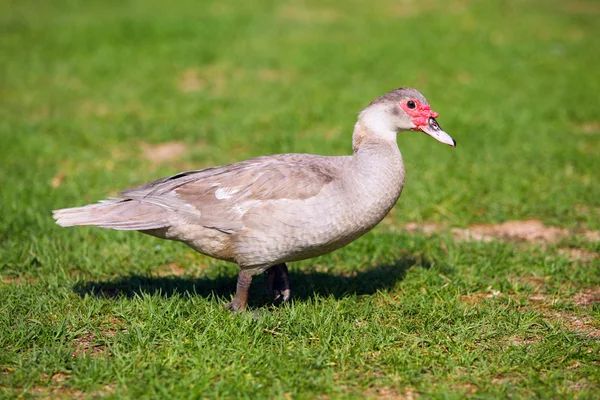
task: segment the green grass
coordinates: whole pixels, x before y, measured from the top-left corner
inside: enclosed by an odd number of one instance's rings
[[[593,398],[600,388],[600,243],[582,232],[600,229],[600,120],[598,95],[600,91],[600,8],[595,0],[451,1],[315,1],[179,2],[169,5],[156,1],[1,1],[0,23],[0,397],[229,398],[499,398]],[[270,306],[260,278],[252,286],[252,312],[233,316],[221,306],[233,295],[237,267],[199,255],[182,245],[131,233],[88,228],[62,229],[54,224],[49,210],[100,200],[123,189],[182,170],[232,162],[267,153],[305,152],[348,155],[356,114],[376,96],[399,86],[414,86],[427,96],[442,125],[459,143],[454,150],[418,133],[403,133],[398,140],[406,162],[407,179],[402,198],[386,222],[358,241],[330,255],[291,264],[295,300],[281,307]],[[464,241],[445,229],[429,237],[397,229],[406,223],[427,221],[458,227],[532,218],[574,232],[570,237],[549,245],[510,241]],[[178,158],[155,164],[144,156],[144,147],[169,141],[183,141],[188,150]],[[568,259],[563,249],[581,249],[596,258]],[[589,295],[587,306],[577,299]]]

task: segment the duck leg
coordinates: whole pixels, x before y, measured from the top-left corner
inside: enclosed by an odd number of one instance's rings
[[[247,307],[248,293],[249,288],[251,284],[253,274],[250,271],[242,269],[239,273],[238,278],[236,289],[236,293],[234,299],[229,303],[225,307],[229,309],[235,313],[245,311]]]
[[[284,303],[289,300],[291,295],[291,291],[289,274],[288,269],[285,263],[281,263],[271,267],[266,271],[267,277],[267,285],[269,292],[274,293],[274,300],[278,300],[280,297]]]

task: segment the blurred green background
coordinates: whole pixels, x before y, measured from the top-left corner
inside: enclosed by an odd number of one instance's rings
[[[558,320],[559,337],[548,334],[547,310],[567,309],[597,328],[599,307],[573,307],[574,294],[598,289],[598,242],[577,232],[600,230],[600,72],[600,3],[595,0],[503,0],[245,1],[0,1],[0,21],[0,297],[2,320],[0,392],[10,396],[79,396],[152,397],[161,396],[364,397],[427,395],[442,398],[472,396],[591,396],[598,387],[598,341],[588,343]],[[336,155],[351,153],[351,136],[357,113],[378,95],[401,86],[417,87],[429,100],[442,127],[459,143],[454,150],[418,133],[402,133],[397,139],[406,163],[406,186],[398,204],[383,226],[351,246],[332,255],[291,266],[300,287],[305,273],[326,264],[325,276],[309,275],[303,300],[258,318],[232,318],[218,307],[234,286],[235,268],[193,253],[183,246],[135,234],[83,228],[63,230],[55,226],[49,211],[112,197],[119,190],[180,171],[220,165],[268,153],[301,152]],[[456,227],[532,218],[573,232],[562,243],[543,247],[518,243],[464,243],[443,232],[432,241],[422,234],[409,235],[396,229],[410,222],[433,222]],[[510,276],[540,278],[553,301],[543,311],[530,309],[532,322],[525,326],[513,297],[477,307],[460,301],[461,296],[486,292],[492,286],[516,295],[533,291],[535,285],[513,286]],[[327,271],[336,276],[396,264],[408,276],[385,289],[365,281],[341,282],[357,288],[327,291]],[[515,352],[508,362],[504,345],[469,336],[483,328],[511,320],[516,325],[497,332],[533,332],[541,341]],[[113,353],[101,357],[74,357],[71,343],[93,331],[97,340],[117,317],[127,331],[101,340]],[[74,288],[95,280],[109,283],[130,295],[111,298],[81,297]],[[405,350],[411,334],[439,350],[437,359],[415,344],[412,362]],[[591,252],[592,259],[569,261],[557,251],[563,245]],[[186,348],[194,333],[215,329],[207,347]],[[347,341],[348,346],[309,339],[321,328]],[[491,357],[475,344],[448,352],[447,335],[461,337],[461,343],[483,343]],[[208,292],[212,281],[201,277],[225,279],[215,298],[190,294],[195,290]],[[175,288],[174,296],[136,292],[138,286]],[[157,267],[168,275],[184,275],[188,281],[155,281]],[[164,325],[173,308],[191,313]],[[442,275],[453,282],[444,292],[421,290],[446,284]],[[271,375],[254,375],[261,359]],[[463,358],[474,351],[483,351],[476,361]],[[566,370],[567,359],[583,367]],[[227,346],[240,347],[234,355],[223,351]],[[293,331],[312,322],[314,330]],[[240,351],[255,351],[243,362]],[[349,323],[343,334],[334,328]],[[416,365],[432,365],[425,373]],[[353,321],[371,321],[367,328]],[[434,325],[447,315],[450,322]]]

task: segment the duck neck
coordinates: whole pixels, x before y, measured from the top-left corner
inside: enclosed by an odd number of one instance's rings
[[[370,229],[382,220],[395,205],[402,191],[404,183],[404,167],[401,154],[396,143],[396,135],[374,133],[370,128],[359,121],[355,127],[353,138],[354,153],[352,157],[352,165],[349,172],[346,176],[349,181],[347,187],[351,194],[347,197],[352,199],[352,209],[354,213],[354,218],[361,223],[363,227]]]
[[[396,138],[397,134],[390,130],[377,130],[360,120],[355,125],[353,136],[353,149],[354,157],[361,165],[363,162],[377,164],[378,162],[387,163],[397,166],[402,163],[402,157],[397,145]],[[376,167],[381,168],[382,164]]]
[[[353,148],[354,152],[353,157],[358,179],[363,180],[365,186],[373,188],[387,188],[392,196],[399,196],[404,182],[404,166],[401,154],[396,142],[396,133],[392,131],[375,131],[374,128],[359,120],[355,126],[353,137]]]

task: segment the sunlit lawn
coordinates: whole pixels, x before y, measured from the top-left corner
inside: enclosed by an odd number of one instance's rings
[[[207,2],[1,1],[0,30],[0,397],[36,398],[400,398],[595,397],[600,389],[600,157],[600,24],[600,4],[593,0],[453,1],[286,1]],[[295,293],[292,303],[280,307],[270,302],[261,279],[254,280],[250,313],[233,315],[222,307],[234,292],[237,267],[197,254],[183,245],[133,233],[87,228],[62,229],[54,224],[50,210],[80,205],[115,195],[118,190],[184,170],[224,164],[268,153],[301,152],[337,155],[351,152],[351,132],[358,112],[375,97],[401,85],[419,88],[440,115],[438,121],[459,143],[455,150],[418,133],[404,133],[397,138],[408,171],[406,185],[397,207],[379,227],[352,245],[324,257],[290,264]],[[506,221],[525,221],[539,229],[528,237],[506,229]]]

